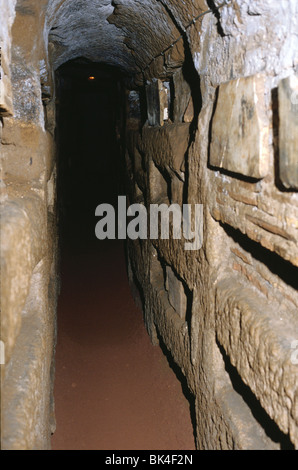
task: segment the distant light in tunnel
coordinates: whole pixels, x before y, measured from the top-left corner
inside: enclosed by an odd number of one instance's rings
[[[95,77],[91,75],[91,76],[88,77],[88,81],[94,81],[95,79]]]

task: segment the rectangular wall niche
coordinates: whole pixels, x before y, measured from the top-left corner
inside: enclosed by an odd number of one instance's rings
[[[164,122],[169,119],[170,99],[170,87],[168,82],[163,82],[158,79],[152,79],[152,81],[148,81],[146,87],[147,108],[147,112],[148,122],[149,126],[163,126]]]
[[[281,81],[278,88],[279,118],[279,168],[280,178],[285,188],[292,189],[298,189],[298,75],[294,76],[291,76]]]
[[[210,151],[210,165],[216,167],[222,168],[229,171],[246,176],[259,179],[264,177],[268,174],[269,168],[269,120],[266,112],[265,97],[264,76],[260,75],[256,75],[250,77],[242,78],[220,85],[219,90],[218,99],[212,125],[212,137]]]

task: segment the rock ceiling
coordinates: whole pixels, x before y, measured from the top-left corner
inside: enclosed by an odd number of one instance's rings
[[[95,62],[102,62],[119,67],[124,71],[131,73],[135,72],[145,65],[180,33],[171,18],[166,6],[158,0],[49,0],[47,9],[46,30],[49,35],[49,40],[54,44],[53,63],[55,69],[68,60],[80,57],[84,57]]]

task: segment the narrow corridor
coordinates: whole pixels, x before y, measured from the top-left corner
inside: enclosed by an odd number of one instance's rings
[[[160,348],[153,346],[146,331],[141,312],[134,302],[128,283],[123,242],[115,241],[100,241],[95,238],[95,206],[103,202],[113,203],[119,185],[115,178],[117,163],[117,151],[111,130],[115,122],[115,107],[112,99],[115,95],[115,84],[101,80],[99,84],[90,84],[83,80],[88,74],[79,68],[66,85],[68,93],[61,96],[60,121],[60,156],[62,172],[60,184],[60,203],[64,208],[61,214],[61,291],[58,304],[58,338],[56,351],[55,402],[57,428],[52,438],[52,450],[127,450],[186,450],[195,449],[189,402],[183,394],[182,386]],[[79,121],[76,112],[77,108],[85,110]]]

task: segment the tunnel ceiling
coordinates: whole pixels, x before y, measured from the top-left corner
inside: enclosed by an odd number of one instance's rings
[[[151,59],[165,48],[180,34],[179,25],[199,12],[198,4],[202,5],[201,9],[206,9],[205,2],[189,2],[190,8],[185,6],[187,2],[181,7],[181,2],[154,0],[49,0],[47,14],[47,30],[52,48],[52,54],[53,64],[55,69],[68,60],[80,57],[84,57],[94,62],[102,62],[119,67],[124,71],[131,74],[140,71]]]

